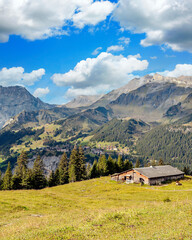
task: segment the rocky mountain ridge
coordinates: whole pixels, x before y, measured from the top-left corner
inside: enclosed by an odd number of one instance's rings
[[[45,103],[38,98],[36,98],[31,94],[24,87],[18,86],[4,87],[0,86],[0,128],[4,125],[6,121],[23,111],[28,111],[26,112],[34,111],[42,109],[49,109],[54,107],[56,105],[52,105]]]

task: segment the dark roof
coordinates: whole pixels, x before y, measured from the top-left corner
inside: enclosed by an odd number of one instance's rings
[[[184,173],[176,168],[173,167],[169,165],[164,165],[162,166],[155,166],[140,168],[134,168],[134,170],[149,178],[153,178],[162,177],[171,176],[180,175],[184,174]]]

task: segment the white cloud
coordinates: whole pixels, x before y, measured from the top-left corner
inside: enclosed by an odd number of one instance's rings
[[[177,64],[175,67],[175,69],[171,71],[167,71],[169,70],[162,72],[160,72],[158,73],[164,76],[171,77],[188,76],[192,76],[192,64]]]
[[[127,45],[130,43],[130,38],[122,37],[120,39],[119,37],[119,42],[124,44]]]
[[[91,25],[93,26],[106,19],[106,18],[113,10],[116,4],[113,4],[109,1],[99,1],[94,2],[93,0],[48,0],[50,1],[42,0],[21,0],[17,1],[13,0],[0,0],[0,42],[7,42],[10,35],[19,35],[26,39],[32,40],[39,39],[44,39],[53,36],[57,36],[64,35],[68,34],[68,27],[72,25],[78,28],[82,28],[86,25]]]
[[[139,54],[134,56],[131,55],[127,57],[121,56],[123,55],[115,56],[111,53],[103,52],[95,58],[88,58],[79,62],[74,69],[64,74],[54,74],[52,77],[53,82],[58,86],[65,86],[70,87],[67,93],[69,95],[81,95],[100,94],[110,90],[114,89],[123,85],[127,83],[130,79],[134,78],[133,72],[137,71],[141,71],[147,69],[148,65],[148,61],[138,59],[141,57]]]
[[[38,88],[35,90],[33,95],[36,97],[40,97],[38,98],[46,96],[50,91],[48,87],[44,88]]]
[[[43,69],[34,70],[30,73],[24,73],[24,68],[20,67],[13,67],[11,68],[2,68],[0,71],[0,85],[4,86],[23,85],[31,86],[32,85],[37,81],[41,79],[44,74],[45,76],[45,70]]]
[[[106,19],[107,16],[114,10],[115,6],[115,5],[108,1],[100,1],[102,2],[97,1],[95,2],[93,2],[93,3],[83,7],[79,8],[80,12],[79,12],[73,16],[73,22],[76,27],[81,29],[82,28],[86,25],[92,25],[94,26],[100,22]]]
[[[192,29],[191,25],[192,19],[192,0],[151,0],[119,0],[118,7],[115,9],[114,14],[115,19],[119,21],[122,27],[135,33],[146,33],[146,38],[141,41],[142,46],[160,45],[164,44],[170,47],[174,50],[178,51],[187,50],[192,52]]]
[[[149,57],[153,60],[157,59],[157,56],[156,56]]]
[[[114,45],[112,46],[111,46],[107,48],[107,52],[117,52],[125,50],[123,49],[125,48],[121,45]]]
[[[92,53],[92,55],[98,55],[99,53],[102,49],[102,47],[99,47],[95,49]]]

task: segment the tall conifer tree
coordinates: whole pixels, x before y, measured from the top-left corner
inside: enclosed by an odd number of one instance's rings
[[[78,153],[78,159],[79,157],[78,162],[78,180],[80,181],[86,179],[86,173],[85,158],[83,149],[80,145]]]
[[[111,156],[109,156],[107,162],[109,173],[111,174],[115,173],[115,169],[114,162]]]
[[[12,174],[10,162],[9,161],[7,168],[7,169],[3,178],[3,182],[2,186],[3,190],[11,190],[12,188]]]
[[[105,155],[101,155],[103,156],[100,156],[97,166],[98,166],[99,174],[101,176],[105,176],[109,174],[107,162],[106,156]]]
[[[16,189],[26,188],[27,187],[26,184],[27,172],[28,168],[27,170],[28,157],[26,152],[24,151],[22,151],[20,155],[17,159],[17,164],[14,172],[13,181],[13,188]]]
[[[98,172],[97,168],[98,170],[97,165],[97,160],[94,160],[91,170],[90,174],[90,178],[95,178],[99,176]]]
[[[79,159],[78,154],[77,147],[74,147],[74,148],[71,153],[70,157],[69,166],[69,182],[73,182],[78,181],[78,161]]]
[[[61,157],[58,169],[59,169],[59,180],[61,185],[64,184],[68,183],[68,177],[69,179],[68,170],[68,161],[66,153],[63,153],[62,157]]]
[[[48,179],[48,186],[51,187],[56,186],[55,176],[54,171],[51,171],[51,172]]]
[[[33,170],[33,188],[37,189],[41,189],[45,187],[46,185],[46,179],[44,175],[44,167],[43,162],[39,155],[38,155],[34,163]]]
[[[124,163],[121,155],[119,155],[118,158],[118,162],[117,162],[119,170],[119,172],[122,172],[124,169]]]

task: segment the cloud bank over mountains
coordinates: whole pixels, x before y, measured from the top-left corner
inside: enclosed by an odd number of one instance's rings
[[[38,88],[34,91],[33,95],[36,97],[40,98],[46,96],[50,91],[48,87],[44,88]]]
[[[139,54],[134,56],[132,55],[125,57],[121,55],[116,56],[110,53],[102,52],[95,58],[88,58],[79,62],[74,69],[66,73],[62,74],[54,74],[52,77],[53,82],[58,86],[63,86],[70,87],[67,92],[67,96],[80,95],[97,94],[103,93],[107,91],[121,86],[125,84],[134,77],[133,73],[136,71],[141,71],[147,69],[148,65],[148,60],[140,60],[141,56]]]
[[[5,86],[21,85],[30,86],[41,79],[45,73],[45,69],[42,68],[37,70],[33,70],[33,71],[29,73],[25,73],[23,67],[13,67],[11,68],[2,68],[0,71],[0,85]]]
[[[170,71],[167,70],[163,72],[159,72],[159,74],[164,75],[162,76],[173,77],[188,76],[192,76],[192,64],[178,64],[176,65],[174,70]]]

